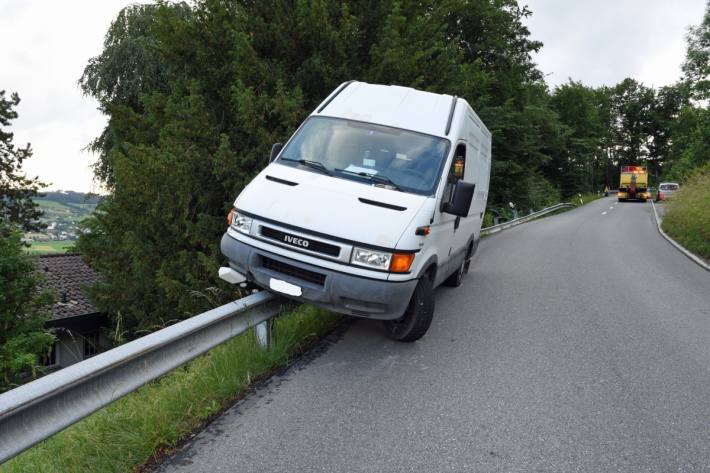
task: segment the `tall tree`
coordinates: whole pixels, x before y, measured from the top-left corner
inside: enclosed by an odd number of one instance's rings
[[[0,392],[9,389],[25,380],[32,378],[41,372],[39,360],[42,355],[46,355],[56,337],[42,328],[48,316],[48,306],[51,301],[51,295],[42,289],[42,280],[38,274],[35,261],[25,254],[20,231],[6,222],[0,222]]]
[[[604,128],[602,110],[598,101],[598,93],[593,88],[584,86],[581,82],[570,81],[556,88],[551,99],[551,104],[562,122],[568,129],[562,159],[554,160],[552,167],[559,171],[559,179],[560,185],[566,195],[582,192],[592,192],[607,184],[603,176],[604,166],[602,143]]]
[[[34,260],[25,253],[20,230],[31,230],[39,228],[38,218],[41,213],[31,198],[36,195],[41,183],[36,179],[28,179],[22,172],[23,161],[31,156],[31,147],[17,148],[13,143],[13,133],[4,128],[0,128],[0,391],[8,389],[20,382],[37,374],[39,357],[46,353],[54,339],[53,335],[42,328],[47,316],[47,305],[50,301],[49,295],[41,289],[41,279],[38,275]],[[19,95],[13,94],[7,100],[4,91],[0,91],[0,125],[7,128],[18,115],[14,109],[19,103]]]
[[[646,159],[648,155],[649,126],[651,110],[654,99],[654,91],[633,79],[627,78],[615,86],[610,97],[610,104],[612,121],[610,125],[612,134],[615,157],[620,165],[636,164]]]
[[[687,104],[686,96],[679,85],[661,87],[654,91],[654,99],[651,106],[647,132],[649,136],[647,147],[648,151],[649,173],[655,177],[657,183],[660,179],[661,174],[672,162],[672,148],[674,124],[677,120],[682,107]]]
[[[710,99],[710,2],[708,0],[705,13],[701,23],[690,28],[687,37],[687,43],[686,58],[682,66],[684,76],[683,79],[691,94],[695,98],[699,100],[705,100]]]
[[[710,109],[707,104],[710,99],[710,1],[708,1],[703,19],[699,25],[690,28],[687,37],[686,57],[683,66],[683,78],[678,88],[682,99],[679,112],[670,125],[672,137],[669,147],[670,153],[667,175],[675,179],[681,179],[692,174],[695,169],[701,168],[710,162]]]
[[[353,79],[389,83],[460,95],[475,106],[491,129],[504,136],[494,138],[498,160],[507,165],[496,168],[497,176],[544,176],[534,172],[556,151],[557,117],[546,109],[546,89],[530,55],[542,45],[529,39],[523,20],[530,12],[513,0],[420,2],[409,0],[310,0],[291,2],[282,0],[248,1],[202,0],[190,5],[163,2],[124,9],[107,33],[103,53],[90,61],[80,82],[84,92],[97,98],[109,119],[103,135],[94,143],[100,157],[96,175],[111,189],[78,245],[88,260],[104,275],[104,282],[93,291],[95,302],[134,332],[198,312],[210,305],[203,295],[211,291],[225,298],[235,296],[215,275],[222,258],[218,247],[226,212],[240,189],[265,165],[270,143],[286,140],[309,111],[342,81]],[[516,138],[515,145],[506,146],[507,138]],[[527,192],[517,194],[530,202]],[[525,131],[518,140],[515,129]]]
[[[7,99],[4,90],[0,90],[0,221],[16,223],[26,230],[34,230],[40,227],[38,219],[42,213],[32,199],[43,185],[38,178],[27,178],[22,171],[23,162],[32,156],[32,151],[29,143],[23,148],[16,147],[13,143],[14,134],[7,128],[18,115],[14,108],[21,102],[17,93],[13,93]]]

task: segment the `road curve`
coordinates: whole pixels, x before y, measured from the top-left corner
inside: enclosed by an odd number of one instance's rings
[[[650,204],[619,203],[608,197],[566,213],[528,223],[483,240],[462,288],[438,288],[434,323],[424,339],[409,345],[387,340],[376,322],[360,321],[351,326],[342,339],[305,366],[275,378],[257,394],[234,406],[158,469],[162,471],[316,472],[605,471],[710,471],[710,275],[681,254],[658,234]]]

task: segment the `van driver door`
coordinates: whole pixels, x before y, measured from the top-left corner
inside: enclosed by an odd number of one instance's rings
[[[448,274],[460,265],[462,255],[465,251],[470,235],[464,230],[469,225],[462,225],[464,219],[450,214],[442,213],[441,218],[445,229],[450,232],[447,264],[446,265],[446,274]],[[467,163],[466,154],[466,143],[462,142],[457,144],[454,156],[447,174],[445,187],[442,197],[442,202],[452,202],[454,191],[456,184],[459,180],[463,179]]]

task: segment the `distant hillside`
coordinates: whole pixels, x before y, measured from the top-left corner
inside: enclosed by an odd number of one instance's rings
[[[101,197],[97,195],[71,191],[55,191],[53,192],[46,192],[38,199],[53,201],[68,204],[92,204],[95,206],[100,201]]]
[[[100,196],[71,191],[58,191],[54,192],[47,192],[34,200],[40,207],[44,214],[41,220],[45,223],[50,224],[54,222],[66,229],[69,227],[74,228],[82,220],[91,214],[95,209],[100,199]]]
[[[102,196],[70,191],[57,191],[55,192],[46,192],[39,197],[34,199],[44,213],[40,219],[46,226],[43,231],[25,234],[26,239],[30,244],[29,252],[38,253],[46,253],[63,252],[71,247],[79,232],[79,223],[93,213]]]

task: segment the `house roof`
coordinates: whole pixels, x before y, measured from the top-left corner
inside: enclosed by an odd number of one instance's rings
[[[56,300],[51,309],[52,320],[55,320],[84,315],[99,313],[98,309],[90,303],[84,292],[84,288],[99,281],[99,275],[83,261],[79,253],[68,253],[53,255],[43,255],[39,257],[39,266],[46,278],[48,285],[56,294]]]

